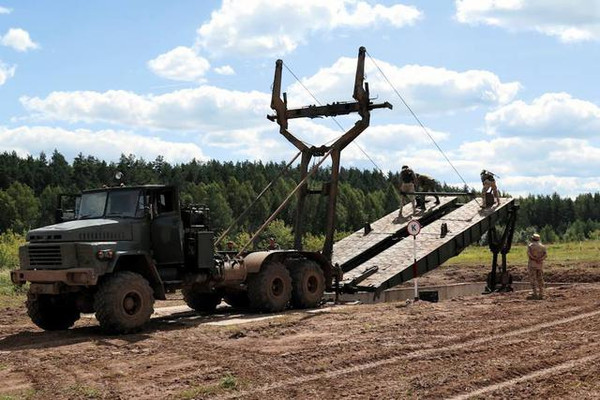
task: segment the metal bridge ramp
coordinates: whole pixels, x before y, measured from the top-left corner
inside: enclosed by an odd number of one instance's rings
[[[456,207],[457,197],[441,197],[439,206],[434,204],[433,197],[427,197],[427,210],[423,213],[419,213],[413,217],[411,204],[405,205],[403,209],[404,218],[399,218],[397,210],[370,224],[371,231],[366,235],[364,228],[333,244],[332,264],[337,263],[345,273],[344,277],[354,277],[354,268],[393,245],[402,237],[408,236],[407,227],[408,222],[414,218],[419,220],[424,224],[428,221],[433,220],[450,211]]]
[[[514,203],[514,199],[506,198],[500,198],[500,205],[485,209],[481,208],[477,200],[473,200],[423,227],[420,233],[415,239],[408,237],[399,241],[393,246],[373,257],[345,275],[343,283],[347,283],[353,279],[357,280],[369,270],[372,272],[354,286],[359,290],[374,291],[376,297],[382,291],[414,278],[423,274],[439,266],[449,259],[457,255],[466,247],[478,241],[485,232],[499,220],[507,216]],[[416,243],[417,250],[416,257],[417,261],[415,270],[413,258],[413,247]],[[447,233],[442,236],[442,223],[447,225]]]

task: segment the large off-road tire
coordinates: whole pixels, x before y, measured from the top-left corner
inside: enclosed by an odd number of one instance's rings
[[[203,291],[196,285],[191,285],[189,286],[185,286],[182,290],[184,300],[189,307],[198,312],[206,313],[213,312],[221,301],[222,297],[221,293],[215,292],[209,292]]]
[[[224,295],[223,299],[226,303],[235,308],[247,308],[250,306],[250,302],[247,291],[239,290],[240,291],[226,291]]]
[[[296,308],[313,308],[318,306],[322,300],[325,289],[325,279],[323,271],[318,264],[310,260],[297,260],[289,265],[290,274],[292,279],[292,305]]]
[[[72,326],[80,317],[80,313],[76,306],[74,296],[67,294],[54,295],[42,294],[36,294],[28,293],[27,297],[26,306],[28,314],[34,324],[45,330],[65,330]]]
[[[135,332],[148,322],[154,310],[153,308],[154,302],[153,291],[146,279],[137,273],[126,271],[116,273],[101,283],[95,296],[94,304],[95,314],[103,330],[109,333],[114,333],[118,334]]]
[[[291,278],[287,269],[283,264],[275,262],[263,265],[259,273],[249,279],[248,284],[248,294],[250,302],[250,306],[255,309],[268,312],[276,312],[284,310],[287,306],[291,298],[292,287]]]

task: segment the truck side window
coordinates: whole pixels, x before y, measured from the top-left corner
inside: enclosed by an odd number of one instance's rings
[[[174,211],[175,210],[173,198],[173,191],[166,191],[158,194],[157,209],[158,214]]]

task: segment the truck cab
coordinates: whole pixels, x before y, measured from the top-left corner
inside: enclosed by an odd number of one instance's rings
[[[45,329],[63,329],[72,325],[82,312],[99,311],[98,292],[111,281],[120,276],[119,280],[136,281],[136,292],[125,296],[122,300],[131,313],[151,313],[154,299],[164,299],[166,291],[182,286],[185,281],[201,273],[208,275],[214,268],[212,233],[208,229],[208,209],[200,205],[180,209],[177,187],[160,185],[108,187],[84,191],[78,197],[75,210],[65,213],[62,209],[57,212],[58,223],[29,231],[26,237],[27,243],[19,248],[20,269],[11,273],[12,280],[17,284],[30,283],[27,306],[34,322]]]

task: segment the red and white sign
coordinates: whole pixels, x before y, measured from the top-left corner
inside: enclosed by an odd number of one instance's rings
[[[421,228],[421,225],[418,220],[412,220],[408,222],[407,229],[409,234],[413,236],[417,236],[420,232]]]

